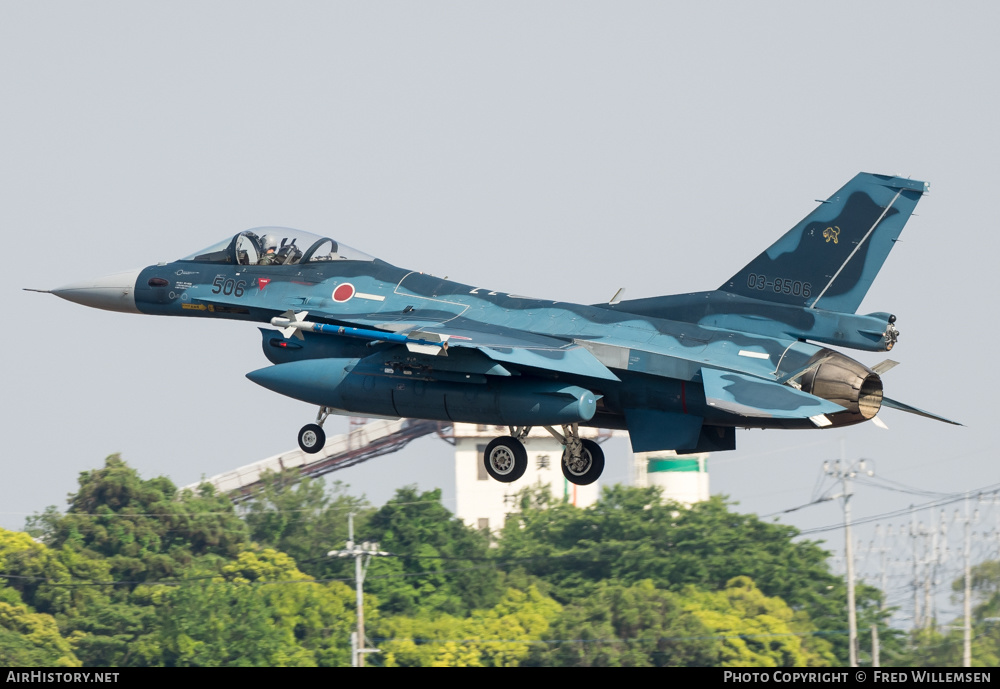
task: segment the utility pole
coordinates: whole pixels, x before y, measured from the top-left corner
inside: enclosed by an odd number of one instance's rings
[[[916,510],[915,506],[911,504],[910,508],[911,516],[911,521],[910,534],[913,546],[913,565],[914,623],[914,630],[920,629],[923,623],[921,615],[919,591],[919,564],[920,560],[918,556],[918,537],[920,532],[916,520]]]
[[[880,667],[880,648],[878,634],[878,628],[877,624],[871,624],[872,644],[872,667],[876,668]]]
[[[971,519],[969,513],[969,501],[967,495],[965,501],[964,546],[964,603],[963,667],[972,667],[971,650],[971,594],[970,535]]]
[[[879,546],[875,548],[873,539],[871,549],[876,549],[880,555],[880,588],[883,593],[880,606],[880,613],[884,614],[886,609],[886,594],[888,590],[887,555],[888,551],[887,540],[893,536],[893,529],[891,523],[883,530],[879,524],[875,528],[875,537],[880,540]],[[880,667],[880,649],[877,624],[872,624],[871,628],[872,640],[872,667]]]
[[[847,570],[849,641],[849,659],[851,667],[858,667],[857,650],[857,625],[855,595],[855,580],[852,535],[851,531],[850,500],[852,496],[849,480],[857,476],[859,472],[871,476],[875,474],[873,470],[866,468],[866,459],[860,459],[848,466],[844,458],[844,445],[841,441],[841,460],[836,460],[832,465],[828,462],[824,462],[824,472],[842,482],[842,491],[845,531],[845,554]]]
[[[947,519],[945,511],[942,509],[939,516],[939,523],[935,526],[933,522],[933,516],[929,516],[930,525],[929,529],[931,541],[930,552],[925,569],[926,575],[924,581],[924,612],[929,624],[933,624],[937,619],[937,603],[934,592],[940,583],[939,578],[945,562],[945,555],[947,540]]]
[[[378,652],[377,648],[365,648],[364,616],[363,609],[363,584],[365,572],[372,557],[377,556],[387,556],[389,553],[378,550],[378,544],[373,542],[363,542],[357,545],[354,541],[353,513],[349,513],[349,534],[345,549],[329,551],[327,555],[331,557],[354,557],[355,562],[356,601],[357,617],[357,630],[352,635],[352,667],[364,667],[364,654]]]
[[[963,549],[964,569],[964,593],[963,610],[964,614],[963,629],[963,667],[972,667],[971,643],[971,526],[973,522],[978,521],[978,509],[970,516],[970,505],[968,492],[964,501],[964,518],[960,519],[964,522],[964,545]],[[956,510],[956,521],[960,518]]]

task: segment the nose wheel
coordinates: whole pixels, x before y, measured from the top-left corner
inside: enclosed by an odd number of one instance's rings
[[[325,433],[321,426],[314,424],[307,424],[301,428],[298,434],[298,445],[305,453],[314,454],[320,451],[325,446]]]
[[[320,407],[316,423],[306,425],[301,428],[298,434],[298,445],[303,452],[310,454],[318,453],[325,446],[326,438],[322,425],[329,414],[327,407]]]

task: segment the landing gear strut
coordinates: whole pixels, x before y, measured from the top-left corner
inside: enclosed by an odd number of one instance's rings
[[[328,408],[324,406],[319,409],[317,416],[316,423],[303,426],[298,433],[298,443],[301,450],[309,454],[314,454],[322,450],[325,445],[326,440],[325,433],[322,426],[330,412]]]
[[[598,479],[602,473],[605,465],[603,449],[594,441],[589,439],[581,439],[580,457],[574,458],[569,453],[569,449],[564,450],[562,465],[563,476],[572,483],[579,485],[589,485]]]
[[[605,465],[604,452],[594,440],[579,438],[578,424],[562,425],[562,434],[548,425],[544,428],[564,445],[561,465],[564,478],[577,485],[589,485],[598,479],[602,473]],[[510,427],[510,436],[503,436],[496,438],[487,445],[483,457],[485,469],[492,478],[501,482],[508,483],[515,481],[523,476],[527,467],[527,453],[522,441],[527,435],[531,427],[527,426]]]
[[[545,427],[548,432],[563,442],[564,446],[561,465],[563,475],[568,481],[577,485],[588,485],[596,481],[602,474],[605,464],[604,453],[600,446],[593,440],[579,438],[578,424],[562,425],[562,434],[551,427]]]

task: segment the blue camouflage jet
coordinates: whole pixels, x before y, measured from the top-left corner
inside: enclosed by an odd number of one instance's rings
[[[562,471],[568,480],[579,485],[595,482],[604,468],[604,455],[597,443],[579,437],[579,425],[628,430],[634,451],[675,450],[679,453],[732,450],[736,445],[736,428],[835,428],[874,419],[883,406],[950,423],[954,422],[885,397],[880,376],[897,363],[889,360],[870,368],[824,345],[886,353],[897,343],[896,316],[883,312],[860,315],[855,313],[927,186],[912,179],[863,173],[855,177],[715,291],[588,305],[537,299],[456,282],[394,266],[327,238],[280,227],[254,228],[174,262],[60,287],[50,293],[90,307],[145,314],[222,318],[260,322],[264,354],[273,365],[246,374],[250,380],[273,391],[320,407],[317,419],[300,430],[297,442],[306,453],[317,453],[326,443],[322,426],[330,412],[508,426],[509,433],[487,444],[483,459],[487,472],[498,481],[513,482],[522,476],[528,462],[523,440],[532,426],[542,426],[563,443]]]

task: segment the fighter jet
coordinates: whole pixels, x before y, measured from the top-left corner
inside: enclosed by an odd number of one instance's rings
[[[860,173],[715,291],[583,305],[532,298],[399,268],[326,237],[275,226],[247,230],[179,260],[50,290],[57,296],[90,307],[134,313],[259,321],[264,353],[272,365],[247,373],[248,379],[277,393],[320,407],[315,421],[301,428],[297,442],[306,453],[317,453],[326,442],[322,426],[330,413],[474,423],[504,427],[510,432],[489,442],[482,457],[487,472],[498,481],[511,482],[523,476],[528,460],[522,440],[533,426],[543,427],[563,443],[562,472],[573,484],[592,484],[604,469],[601,446],[578,435],[580,425],[627,430],[634,451],[674,450],[685,453],[734,450],[737,428],[834,428],[873,420],[884,406],[950,423],[956,423],[884,396],[881,376],[897,362],[888,360],[871,368],[823,345],[887,353],[897,342],[896,316],[882,312],[860,315],[855,313],[928,184],[899,177]]]

